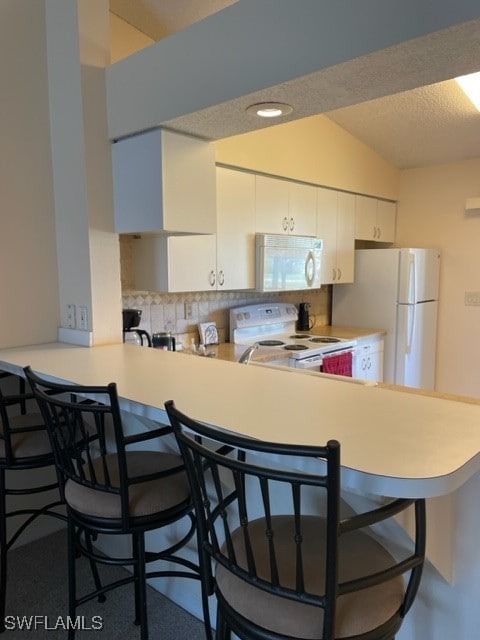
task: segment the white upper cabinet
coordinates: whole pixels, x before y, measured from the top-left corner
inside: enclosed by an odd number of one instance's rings
[[[134,287],[139,290],[159,292],[178,292],[205,291],[216,287],[216,235],[191,235],[185,236],[147,235],[133,241],[133,257]]]
[[[316,187],[272,177],[256,175],[256,193],[255,197],[256,215],[256,231],[260,233],[285,234],[315,236],[316,226]]]
[[[217,171],[217,259],[216,263],[217,275],[217,289],[234,290],[255,288],[255,175],[218,166]]]
[[[391,243],[395,241],[396,219],[396,203],[380,200],[377,201],[377,214],[378,236],[377,240]]]
[[[355,238],[361,240],[368,240],[372,241],[390,243],[394,242],[395,236],[395,229],[396,207],[395,203],[383,201],[371,197],[355,195]]]
[[[115,229],[119,233],[216,233],[216,210],[215,155],[213,145],[202,140],[159,129],[157,129],[118,141],[112,145]]]
[[[355,216],[354,195],[323,188],[317,188],[317,236],[325,241],[322,259],[322,284],[352,283],[354,278],[354,255],[355,241],[354,236]]]
[[[311,236],[315,236],[316,232],[316,208],[317,188],[313,186],[293,182],[289,182],[289,233],[296,235]]]
[[[255,175],[220,167],[217,170],[217,213],[218,233],[214,235],[145,235],[133,241],[134,285],[136,289],[161,292],[185,292],[215,290],[230,290],[253,289],[255,284]]]

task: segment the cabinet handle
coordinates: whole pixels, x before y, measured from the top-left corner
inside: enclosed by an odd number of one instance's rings
[[[294,224],[294,219],[292,218],[290,218],[290,224],[289,228],[291,232],[292,231],[294,230],[295,222]]]
[[[379,227],[377,227],[377,238],[380,239],[381,237],[381,228]]]
[[[286,217],[284,217],[282,223],[283,230],[286,231],[288,230],[288,218]]]
[[[362,370],[365,370],[366,368],[366,358],[363,358],[362,361]]]
[[[214,270],[212,270],[210,271],[209,280],[210,284],[212,287],[215,286],[216,282],[216,275]]]
[[[367,369],[370,369],[371,367],[371,360],[369,356],[367,359]]]
[[[336,273],[337,273],[335,268],[333,268],[332,271],[332,280],[335,281],[336,279]]]
[[[220,270],[218,274],[218,282],[220,286],[223,286],[224,284],[224,274],[223,270]]]
[[[342,276],[342,273],[340,268],[338,268],[337,273],[338,271],[338,276],[337,280],[341,280]]]
[[[377,228],[375,225],[373,228],[373,238],[376,239]]]

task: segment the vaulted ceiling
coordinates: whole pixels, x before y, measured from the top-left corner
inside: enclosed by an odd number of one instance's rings
[[[465,96],[455,81],[448,76],[444,59],[442,69],[429,69],[425,76],[425,86],[370,100],[364,95],[361,83],[355,88],[355,94],[342,103],[349,105],[336,109],[335,95],[323,96],[321,83],[312,82],[312,78],[302,78],[277,88],[276,98],[295,105],[296,112],[300,117],[322,112],[399,168],[405,168],[454,162],[480,156],[480,114]],[[160,40],[233,4],[235,0],[110,0],[111,11],[154,40]],[[233,124],[221,116],[221,106],[211,108],[204,113],[187,115],[177,125],[196,133],[202,128],[202,134],[213,139],[241,133],[253,127],[250,120]],[[470,71],[480,70],[480,21],[471,23],[471,40],[466,48],[464,31],[459,31],[458,43],[452,37],[448,44],[447,59],[458,62],[459,56],[468,56]],[[407,62],[412,67],[405,72],[423,74],[421,56],[412,55]],[[382,70],[388,87],[388,66]],[[441,82],[428,83],[428,78],[442,78]]]

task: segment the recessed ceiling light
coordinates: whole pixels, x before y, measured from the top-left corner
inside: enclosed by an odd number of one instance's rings
[[[245,110],[249,113],[255,115],[259,117],[269,118],[273,118],[288,115],[293,112],[293,108],[287,104],[275,102],[265,102],[251,105]]]
[[[456,81],[460,86],[464,92],[474,105],[480,112],[480,71],[475,73],[455,78]]]

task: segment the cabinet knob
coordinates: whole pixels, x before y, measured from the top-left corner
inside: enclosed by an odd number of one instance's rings
[[[216,275],[214,270],[212,270],[210,271],[209,280],[210,284],[212,287],[215,286],[216,282]]]
[[[218,282],[220,286],[223,286],[224,284],[224,274],[223,270],[220,270],[218,274]]]

